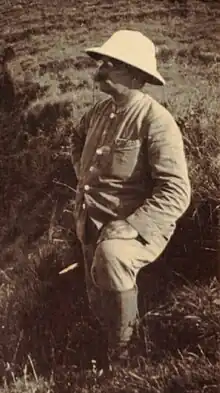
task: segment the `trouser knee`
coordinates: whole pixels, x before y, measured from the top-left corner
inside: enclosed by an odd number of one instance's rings
[[[127,256],[127,264],[126,261],[126,256],[122,258],[121,256],[122,252],[119,248],[114,240],[107,240],[101,242],[97,247],[95,253],[91,269],[91,273],[92,279],[95,285],[100,288],[105,290],[124,291],[128,290],[133,288],[136,282],[136,277],[130,265],[129,260],[129,256]]]

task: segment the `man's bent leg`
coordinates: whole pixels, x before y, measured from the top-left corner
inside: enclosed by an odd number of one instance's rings
[[[94,303],[92,307],[95,313],[104,327],[107,331],[109,340],[109,344],[112,349],[125,346],[130,340],[136,320],[138,310],[137,307],[137,294],[136,280],[137,274],[141,268],[147,264],[148,256],[146,248],[135,239],[129,240],[114,239],[103,241],[98,245],[95,252],[91,270],[91,276],[94,284],[100,296],[99,301]]]

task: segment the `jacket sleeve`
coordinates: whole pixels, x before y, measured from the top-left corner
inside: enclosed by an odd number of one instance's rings
[[[191,191],[182,137],[181,133],[175,121],[170,113],[159,104],[153,103],[148,114],[147,128],[145,134],[147,134],[146,143],[147,159],[153,184],[151,196],[145,200],[144,204],[127,217],[127,220],[148,243],[154,243],[155,238],[161,236],[168,241],[172,234],[175,228],[177,220],[181,217],[188,207],[190,202]]]

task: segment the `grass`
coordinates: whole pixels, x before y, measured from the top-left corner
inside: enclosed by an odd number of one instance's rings
[[[177,1],[145,2],[141,0],[119,1],[114,4],[97,1],[76,3],[72,1],[35,2],[1,2],[0,41],[2,45],[12,45],[18,55],[11,63],[17,94],[14,105],[0,98],[0,158],[1,180],[0,205],[1,248],[0,259],[0,373],[2,380],[0,393],[39,392],[89,392],[202,393],[218,393],[220,388],[220,341],[219,284],[215,277],[219,260],[219,171],[220,167],[219,68],[220,33],[217,21],[220,14],[218,1],[207,2],[198,0],[184,3]],[[96,65],[84,55],[83,48],[101,43],[119,28],[138,29],[150,37],[158,46],[159,69],[167,81],[165,89],[145,87],[147,91],[170,109],[177,121],[183,134],[193,192],[192,204],[178,225],[175,235],[163,256],[140,274],[139,280],[142,323],[133,347],[133,352],[128,369],[118,368],[115,378],[99,386],[93,374],[83,371],[97,351],[101,351],[97,326],[92,320],[86,300],[82,269],[60,276],[59,271],[70,263],[82,261],[81,251],[75,235],[72,211],[76,181],[70,158],[70,147],[71,128],[91,104],[103,95],[93,88],[92,76]],[[19,62],[24,70],[24,83],[20,79]],[[6,96],[1,89],[1,97]]]

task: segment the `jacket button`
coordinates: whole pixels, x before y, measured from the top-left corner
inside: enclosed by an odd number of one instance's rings
[[[90,186],[86,184],[84,187],[84,190],[87,191],[90,189]]]
[[[89,169],[89,171],[94,173],[95,171],[96,173],[96,168],[93,166],[92,165]]]
[[[102,148],[98,148],[96,151],[97,156],[98,155],[102,155],[103,153],[103,152]]]
[[[96,150],[96,154],[99,155],[104,155],[102,154],[107,155],[110,153],[111,149],[111,147],[107,145],[105,145],[101,147]]]

